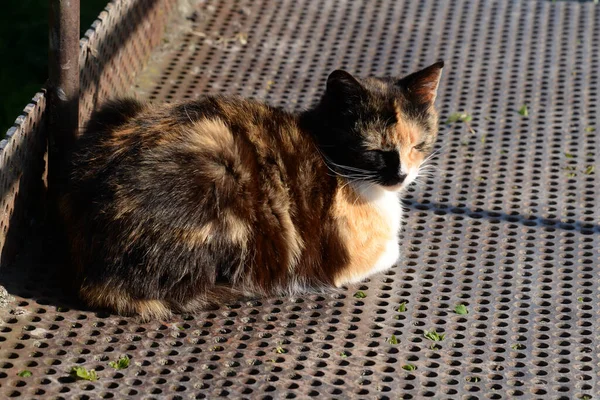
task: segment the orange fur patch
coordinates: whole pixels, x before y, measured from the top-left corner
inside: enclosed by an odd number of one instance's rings
[[[424,159],[424,153],[414,149],[415,146],[419,144],[422,139],[423,130],[417,124],[403,119],[399,108],[396,106],[397,123],[394,129],[394,133],[395,141],[399,144],[400,152],[400,158],[403,169],[407,171],[411,169],[418,168]]]
[[[195,152],[199,150],[212,156],[209,158],[199,154],[204,160],[201,171],[197,172],[204,178],[213,183],[217,194],[224,197],[232,197],[237,196],[242,187],[250,180],[249,173],[240,160],[240,155],[242,151],[232,133],[224,122],[219,119],[205,119],[194,122],[191,127],[187,128],[188,145],[191,151]],[[212,237],[225,234],[232,243],[245,246],[251,233],[249,224],[230,210],[226,208],[218,210],[221,214],[220,219],[208,223],[199,229],[191,232],[182,232],[183,237],[190,243],[192,247],[202,245],[211,240]]]
[[[339,231],[349,253],[349,262],[346,268],[339,271],[333,279],[336,286],[354,280],[358,277],[366,276],[373,267],[375,262],[385,250],[386,243],[392,238],[390,221],[376,209],[373,204],[366,201],[347,184],[345,187],[337,192],[333,209],[334,217],[338,223]]]
[[[220,154],[226,150],[230,150],[235,154],[236,146],[233,135],[225,123],[219,119],[203,119],[195,122],[187,129],[189,133],[188,136],[190,140],[190,147],[192,150],[201,149],[209,153],[215,153]]]

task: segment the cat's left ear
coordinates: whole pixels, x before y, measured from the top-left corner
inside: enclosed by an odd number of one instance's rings
[[[365,91],[360,82],[349,73],[343,70],[335,70],[328,76],[327,82],[326,93],[334,97],[343,99],[360,97]]]
[[[419,104],[432,106],[435,101],[444,63],[443,61],[439,61],[434,64],[398,80],[396,84],[403,89],[409,98]]]

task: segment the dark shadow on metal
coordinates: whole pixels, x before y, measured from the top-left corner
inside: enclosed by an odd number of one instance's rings
[[[32,224],[43,219],[46,199],[46,183],[44,179],[44,173],[46,169],[46,161],[44,156],[47,150],[47,128],[45,119],[39,116],[46,100],[43,91],[40,95],[35,97],[23,112],[22,117],[24,127],[16,132],[7,140],[2,141],[2,150],[5,163],[2,172],[3,183],[0,187],[0,200],[2,204],[6,204],[4,225],[5,233],[4,242],[0,251],[0,270],[3,270],[13,262],[18,252],[22,251],[28,235],[31,231]]]

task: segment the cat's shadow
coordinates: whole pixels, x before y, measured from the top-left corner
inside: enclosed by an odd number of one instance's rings
[[[58,249],[57,243],[50,230],[45,227],[38,226],[34,228],[21,249],[11,264],[4,266],[0,269],[0,285],[4,287],[9,295],[24,299],[10,303],[11,313],[17,308],[28,305],[26,300],[34,300],[38,305],[53,307],[58,310],[75,309],[85,309],[84,305],[78,301],[68,286],[69,277],[64,275],[64,257]]]
[[[404,199],[403,202],[404,207],[410,210],[429,211],[437,215],[461,215],[467,218],[476,219],[484,219],[493,223],[505,222],[514,223],[529,227],[541,226],[558,230],[573,231],[587,235],[596,233],[600,233],[600,225],[592,223],[567,219],[546,218],[534,215],[523,214],[515,212],[511,213],[507,213],[502,211],[482,210],[475,210],[468,207],[458,207],[451,204],[440,203],[422,202],[412,199]]]

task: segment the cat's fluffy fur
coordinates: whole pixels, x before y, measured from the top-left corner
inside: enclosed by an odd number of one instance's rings
[[[275,295],[356,282],[394,265],[399,255],[398,235],[401,215],[398,193],[416,177],[419,167],[431,149],[437,134],[437,115],[433,106],[443,63],[438,63],[402,79],[356,79],[344,71],[334,71],[329,77],[325,93],[317,106],[302,114],[292,114],[258,102],[230,97],[213,97],[172,105],[146,105],[133,100],[113,101],[94,114],[69,159],[67,178],[59,199],[60,214],[65,222],[74,275],[80,296],[90,306],[110,309],[120,314],[139,314],[145,319],[166,318],[173,312],[191,312],[210,304],[234,300],[238,297]]]

